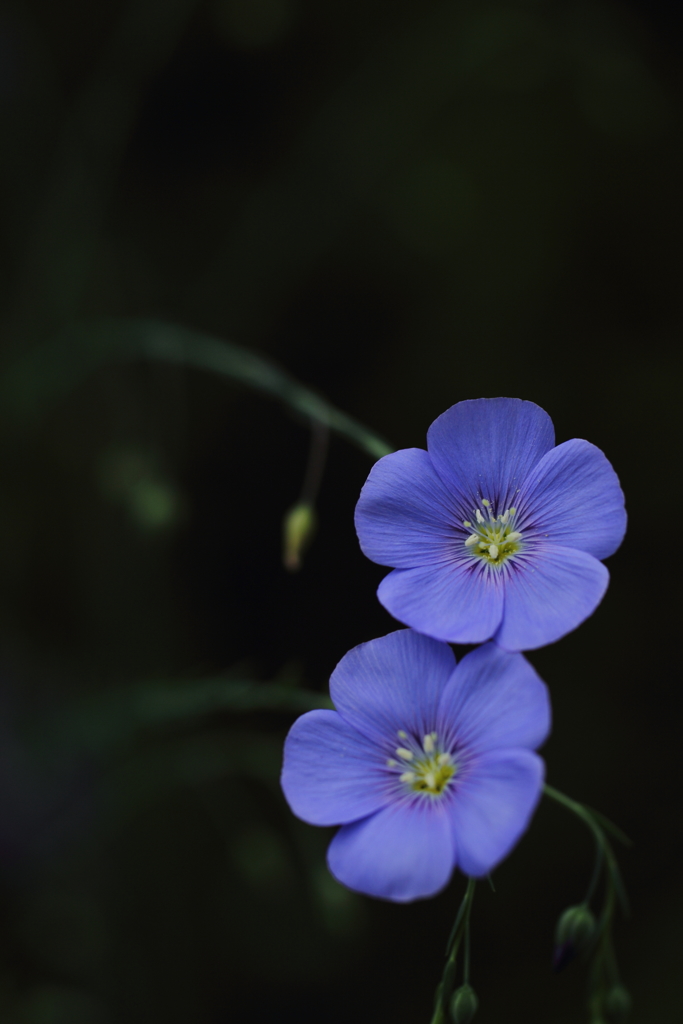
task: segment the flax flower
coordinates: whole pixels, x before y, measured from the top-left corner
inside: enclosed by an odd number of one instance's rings
[[[555,447],[552,420],[539,406],[519,399],[498,398],[459,402],[430,425],[427,449],[405,449],[384,457],[373,467],[356,507],[356,527],[362,550],[371,560],[395,569],[379,584],[378,599],[396,619],[430,636],[453,643],[478,643],[491,638],[508,650],[527,650],[549,644],[575,628],[595,610],[608,585],[609,573],[601,561],[619,548],[626,526],[624,500],[617,476],[602,451],[585,440],[573,439]]]

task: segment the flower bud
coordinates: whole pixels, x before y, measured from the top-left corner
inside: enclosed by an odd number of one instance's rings
[[[619,1024],[626,1020],[631,1008],[631,998],[627,990],[622,985],[618,984],[610,989],[605,998],[603,1006],[603,1010],[606,1021],[610,1024]]]
[[[553,966],[555,971],[561,971],[580,952],[584,950],[590,943],[595,933],[596,924],[594,916],[586,905],[573,906],[564,911],[558,922],[555,935],[555,946],[553,958]]]
[[[310,544],[316,528],[316,513],[312,505],[308,503],[299,503],[291,508],[286,515],[283,522],[283,561],[286,568],[291,571],[296,571],[301,568],[303,553]]]
[[[450,1003],[450,1013],[452,1024],[470,1024],[478,1008],[479,1002],[475,992],[469,984],[464,984],[457,989],[454,993]]]

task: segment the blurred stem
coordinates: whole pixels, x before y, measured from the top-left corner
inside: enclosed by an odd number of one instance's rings
[[[6,411],[18,422],[27,425],[38,420],[98,368],[114,362],[148,359],[212,372],[270,395],[319,426],[318,444],[321,449],[311,470],[311,486],[315,485],[315,475],[320,473],[323,451],[321,439],[329,429],[345,437],[376,460],[393,451],[385,441],[273,364],[252,352],[227,341],[193,330],[156,320],[120,319],[83,324],[61,332],[49,341],[34,348],[8,368],[0,378],[0,398]]]
[[[596,861],[584,903],[586,907],[593,897],[604,865],[606,869],[605,892],[603,906],[599,917],[595,942],[592,954],[591,987],[589,999],[589,1008],[594,1020],[601,1019],[606,995],[610,988],[619,983],[619,975],[612,935],[612,925],[617,903],[621,904],[623,913],[628,915],[628,903],[619,868],[613,849],[605,833],[606,828],[625,842],[629,842],[618,828],[602,816],[550,786],[546,785],[544,789],[545,794],[569,810],[584,822],[593,834],[596,844]]]
[[[604,862],[604,855],[602,846],[596,840],[596,851],[594,868],[584,901],[584,905],[588,906],[593,899],[602,870]]]
[[[473,900],[474,888],[472,888],[472,895],[469,901],[468,906],[465,923],[464,950],[463,979],[465,984],[469,984],[470,960],[470,918],[471,908]]]
[[[149,730],[162,730],[178,726],[187,727],[190,723],[219,714],[247,714],[261,711],[295,713],[321,708],[333,708],[332,702],[326,694],[274,682],[268,683],[218,677],[205,679],[168,682],[159,681],[114,688],[67,707],[57,721],[57,730],[53,719],[44,723],[45,731],[58,736],[67,745],[89,750],[98,756],[126,746],[136,735]]]
[[[298,503],[312,506],[315,504],[323,477],[329,443],[329,429],[326,423],[313,419],[311,423],[311,435],[307,467],[300,498]]]
[[[591,831],[606,863],[608,876],[611,880],[615,894],[620,900],[624,914],[628,914],[628,902],[624,888],[618,863],[612,847],[596,814],[584,805],[568,797],[551,786],[544,785],[544,794],[571,811],[585,823]],[[616,826],[611,826],[616,832],[620,832]],[[621,832],[622,841],[628,842]]]
[[[441,981],[436,992],[434,1013],[430,1024],[441,1024],[445,1021],[448,1010],[448,1003],[454,987],[458,952],[463,939],[465,940],[463,977],[466,984],[469,980],[470,952],[469,929],[470,917],[476,882],[474,878],[469,878],[465,892],[446,946],[446,962]]]

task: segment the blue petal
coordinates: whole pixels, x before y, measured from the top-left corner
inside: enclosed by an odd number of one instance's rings
[[[504,618],[494,639],[505,649],[515,651],[533,649],[552,643],[574,629],[594,611],[604,595],[609,581],[609,574],[604,565],[592,556],[580,550],[548,544],[534,548],[527,557],[516,559],[511,571],[506,574]]]
[[[363,733],[381,747],[384,757],[392,756],[399,741],[396,733],[400,730],[411,732],[419,739],[434,729],[440,697],[455,666],[455,658],[449,646],[409,630],[401,630],[357,646],[341,659],[330,678],[330,694],[337,709],[346,722]]]
[[[530,529],[557,544],[577,548],[601,559],[613,553],[620,545],[626,529],[624,498],[617,475],[602,451],[585,440],[573,439],[562,444],[547,454],[534,469],[522,490],[519,503],[524,512],[515,528],[523,530]]]
[[[398,902],[406,902],[434,895],[446,886],[454,867],[455,855],[449,818],[444,804],[437,805],[428,799],[414,802],[395,804],[362,821],[343,827],[334,838],[328,850],[328,865],[333,875],[344,885],[358,892]]]
[[[450,740],[466,749],[480,752],[500,748],[525,747],[533,750],[545,741],[550,729],[550,702],[547,688],[528,661],[520,654],[509,653],[491,643],[471,651],[461,660],[442,695],[437,730],[442,742],[450,747]]]
[[[388,804],[391,778],[385,767],[385,760],[376,745],[345,723],[337,711],[317,710],[303,715],[293,725],[286,740],[281,783],[286,799],[296,815],[311,824],[322,826],[342,824],[360,819]]]
[[[452,825],[458,865],[465,874],[477,877],[486,875],[508,854],[524,832],[541,795],[544,775],[544,762],[535,754],[526,750],[491,751],[481,757],[461,782],[448,806]]]
[[[411,569],[396,569],[383,580],[378,589],[378,599],[394,617],[421,632],[440,640],[456,643],[480,643],[492,637],[501,622],[503,611],[503,577],[480,559],[465,556],[457,561]]]
[[[479,505],[484,498],[492,502],[495,514],[500,514],[516,503],[516,495],[531,470],[554,445],[554,429],[549,416],[536,404],[518,399],[497,398],[463,401],[453,406],[434,421],[428,432],[428,451],[438,473],[449,488],[470,502],[463,510],[466,518],[470,518],[474,501]]]
[[[458,516],[453,496],[446,488],[434,468],[428,453],[421,449],[406,449],[387,455],[375,464],[362,490],[355,512],[355,524],[361,548],[367,557],[382,565],[405,568],[442,561],[449,558],[455,547],[461,547],[468,534]]]

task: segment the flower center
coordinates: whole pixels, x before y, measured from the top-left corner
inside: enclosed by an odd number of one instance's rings
[[[403,731],[399,731],[398,736],[406,745],[396,748],[397,759],[388,759],[387,766],[402,770],[398,780],[411,791],[432,796],[440,796],[447,788],[451,779],[457,773],[457,766],[450,752],[441,750],[436,732],[428,733],[423,739],[421,747]]]
[[[516,530],[514,525],[517,511],[514,507],[507,509],[502,515],[494,516],[491,504],[487,499],[482,499],[483,512],[480,508],[474,509],[474,521],[464,520],[463,525],[472,531],[464,542],[465,546],[474,557],[478,557],[495,566],[501,565],[508,557],[519,550],[522,533]]]

